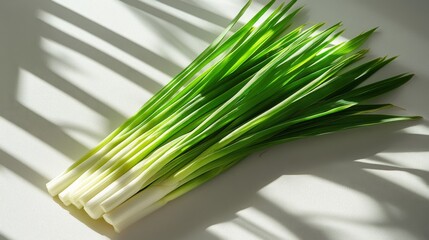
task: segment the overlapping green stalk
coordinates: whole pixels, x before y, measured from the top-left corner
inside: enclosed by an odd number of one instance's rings
[[[250,0],[222,34],[186,68],[142,107],[139,111],[81,159],[72,165],[64,172],[47,184],[49,193],[60,198],[67,205],[72,204],[83,209],[93,218],[103,217],[119,231],[135,221],[181,195],[218,175],[252,153],[273,145],[306,137],[334,132],[345,129],[397,121],[410,120],[417,117],[383,115],[372,112],[391,106],[387,104],[369,104],[365,101],[402,85],[413,76],[404,74],[363,86],[361,84],[393,59],[380,58],[362,61],[367,51],[359,49],[374,30],[363,33],[352,39],[336,45],[331,44],[342,33],[340,23],[321,31],[322,24],[288,30],[299,9],[288,13],[296,0],[278,7],[270,14],[266,13],[276,1],[271,1],[248,22],[228,37],[229,32],[250,5]],[[263,18],[266,19],[258,26],[254,25]]]

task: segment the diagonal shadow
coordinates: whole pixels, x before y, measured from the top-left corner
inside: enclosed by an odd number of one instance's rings
[[[155,68],[171,76],[177,74],[182,68],[173,62],[161,56],[126,38],[103,26],[81,15],[54,2],[52,2],[45,6],[44,10],[92,34],[122,50],[128,54],[137,58]],[[108,65],[110,68],[111,64]]]
[[[40,26],[35,19],[34,12],[40,2],[36,2],[26,5],[20,5],[20,1],[4,3],[0,11],[2,24],[15,24],[13,27],[2,25],[0,29],[0,33],[3,37],[0,40],[1,49],[0,58],[0,72],[2,80],[0,82],[0,115],[17,125],[49,145],[55,148],[70,157],[76,157],[78,152],[88,150],[83,145],[66,134],[61,128],[32,111],[21,104],[16,99],[19,69],[36,62],[36,66],[42,66],[45,61],[44,53],[40,49],[38,45],[40,32]]]
[[[135,83],[145,89],[153,93],[157,92],[162,86],[161,84],[153,80],[148,76],[140,72],[117,59],[111,56],[107,53],[100,50],[82,41],[59,30],[47,24],[43,24],[43,35],[50,39],[62,44],[67,47],[76,51],[100,63],[124,77],[129,80]]]
[[[141,10],[146,13],[152,15],[157,18],[161,19],[182,29],[189,33],[194,35],[198,38],[207,42],[211,42],[216,36],[214,33],[198,27],[194,25],[187,22],[180,18],[167,13],[166,12],[155,7],[145,2],[136,0],[120,0],[129,5]]]
[[[62,202],[58,197],[54,197],[53,199],[54,201],[71,215],[89,227],[93,230],[100,234],[108,237],[112,239],[118,235],[114,232],[113,228],[102,219],[96,219],[98,220],[93,219],[87,215],[84,211],[73,206],[65,206]]]
[[[405,230],[409,233],[423,240],[425,236],[429,236],[429,232],[425,226],[428,219],[427,214],[429,210],[428,199],[425,198],[404,187],[370,173],[361,168],[361,164],[352,164],[340,169],[343,171],[336,171],[338,174],[332,174],[332,171],[320,171],[315,175],[329,181],[340,184],[345,187],[358,191],[375,200],[380,206],[387,205],[394,206],[401,211],[402,214],[400,218],[390,218],[387,220],[391,222],[392,227]],[[413,175],[413,172],[408,170],[405,168],[397,168],[396,170],[407,172]],[[427,171],[425,175],[420,174],[420,177],[424,178],[425,182],[429,181]]]
[[[0,240],[8,240],[10,239],[6,238],[0,231]]]
[[[175,24],[174,21],[166,21],[163,17],[168,14],[158,10],[153,13],[149,11],[154,7],[146,8],[146,4],[139,1],[131,0],[120,0],[129,6],[132,13],[133,13],[145,23],[152,25],[151,30],[159,35],[159,36],[168,41],[168,45],[169,44],[177,49],[188,58],[191,60],[195,58],[198,54],[193,47],[192,47],[171,30],[166,27],[163,23],[165,22],[175,27],[185,31],[190,34],[194,33],[185,27]],[[211,35],[202,40],[206,41],[207,43],[212,41],[216,37],[212,33]],[[201,29],[197,27],[183,21],[186,25],[190,25],[192,28]],[[164,54],[169,54],[169,52],[165,51]],[[155,13],[159,13],[160,12],[163,14],[158,15]]]
[[[202,8],[198,6],[182,0],[160,0],[163,4],[167,5],[175,9],[180,10],[184,12],[204,20],[211,23],[215,24],[221,27],[225,27],[226,26],[230,23],[230,19],[224,17],[215,13]]]
[[[425,171],[420,169],[411,168],[394,166],[379,164],[369,163],[355,162],[354,164],[358,167],[364,169],[378,170],[389,171],[400,171],[407,172],[417,177],[421,180],[428,186],[429,186],[429,171]],[[386,161],[384,160],[386,159],[376,155],[376,156],[371,157],[370,159],[375,159],[379,161]]]
[[[19,103],[13,104],[13,111],[4,111],[0,112],[3,117],[34,136],[35,136],[50,146],[72,159],[78,158],[80,153],[88,151],[88,148],[65,133],[62,128],[55,124],[47,120],[41,116]]]
[[[115,126],[125,120],[125,116],[118,112],[114,109],[85,91],[74,85],[58,74],[50,69],[46,67],[40,66],[34,64],[30,66],[26,66],[26,69],[36,76],[41,79],[72,97],[101,115],[106,117],[110,121],[111,125]],[[53,37],[54,39],[57,37]]]
[[[234,219],[232,222],[239,226],[240,228],[244,229],[249,232],[256,236],[258,236],[262,238],[260,239],[280,240],[281,238],[270,232],[251,222],[246,219],[242,218],[236,218],[238,219]]]
[[[17,159],[0,149],[0,166],[3,166],[17,174],[17,175],[22,177],[29,183],[43,192],[45,192],[45,185],[48,180],[43,176],[38,173]]]
[[[259,195],[253,203],[254,207],[268,215],[273,218],[276,222],[281,224],[287,229],[293,233],[301,239],[307,239],[330,240],[329,235],[322,229],[315,225],[311,225],[305,222],[306,218],[301,217],[303,216],[293,214],[288,212],[276,205],[269,202],[265,199],[260,196]]]
[[[83,133],[94,138],[95,139],[102,139],[104,136],[99,133],[96,132],[91,129],[84,128],[81,126],[73,124],[59,124],[59,125],[62,129],[73,130],[74,132],[78,132]]]
[[[429,31],[422,31],[422,29],[427,29],[427,17],[426,13],[429,5],[426,1],[414,0],[409,1],[409,4],[400,4],[403,3],[399,0],[393,0],[389,1],[390,7],[386,7],[385,3],[380,1],[376,1],[364,0],[362,5],[367,5],[371,7],[372,10],[387,17],[392,21],[399,25],[403,25],[405,29],[408,29],[421,36],[425,39],[429,39]]]

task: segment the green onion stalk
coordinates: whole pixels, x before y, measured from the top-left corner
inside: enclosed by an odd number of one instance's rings
[[[370,30],[338,44],[332,44],[343,32],[339,23],[322,30],[323,23],[289,29],[301,8],[292,10],[296,0],[281,4],[270,13],[268,13],[276,1],[272,0],[245,24],[231,34],[230,33],[250,5],[250,0],[219,36],[190,64],[147,102],[137,112],[79,160],[46,185],[51,196],[58,196],[64,204],[82,208],[94,219],[103,218],[119,231],[174,199],[220,174],[255,152],[279,144],[307,137],[325,134],[352,128],[415,119],[419,117],[376,114],[378,110],[388,108],[392,104],[369,104],[368,100],[401,86],[412,78],[413,74],[401,74],[367,84],[363,83],[395,58],[381,57],[369,60],[365,57],[368,51],[360,48],[376,29]]]

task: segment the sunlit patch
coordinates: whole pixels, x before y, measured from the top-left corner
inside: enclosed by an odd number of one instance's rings
[[[205,0],[186,0],[183,2],[188,2],[193,5],[210,12],[214,12],[219,15],[224,17],[230,19],[234,18],[240,8],[244,5],[246,1],[223,1],[222,4],[223,6],[222,11],[218,11],[219,1]],[[261,3],[254,1],[252,4],[256,7],[250,8],[239,21],[241,23],[246,23],[257,13],[258,9],[261,9],[264,5]]]
[[[406,133],[413,134],[425,135],[429,137],[429,125],[425,124],[421,124],[417,125],[414,125],[404,129],[402,131]],[[429,146],[427,151],[428,153],[429,151]]]
[[[374,160],[380,164],[391,166],[395,168],[399,171],[412,171],[416,170],[417,171],[422,170],[421,173],[425,173],[424,169],[429,169],[428,152],[424,140],[420,139],[416,139],[420,141],[423,146],[416,146],[416,149],[412,150],[412,146],[405,146],[405,148],[409,148],[411,151],[407,151],[399,152],[394,150],[391,152],[388,151],[380,153],[372,157],[368,160],[365,160],[365,162],[373,162]],[[412,144],[414,143],[410,140],[407,141]],[[406,143],[402,142],[400,143],[403,145]]]
[[[147,4],[151,6],[172,16],[174,16],[186,22],[187,23],[195,26],[205,30],[211,33],[214,32],[220,32],[224,29],[223,28],[211,22],[202,19],[195,16],[191,14],[186,13],[177,9],[173,7],[169,6],[161,1],[145,1],[145,4]]]
[[[370,196],[351,188],[346,187],[340,183],[330,181],[316,176],[302,175],[291,176],[285,175],[272,182],[259,191],[259,194],[269,202],[286,212],[301,216],[315,215],[328,216],[352,216],[354,219],[364,221],[376,221],[383,220],[385,217],[382,210],[376,201]]]
[[[277,219],[269,214],[257,209],[257,207],[250,207],[237,212],[238,218],[234,220],[236,222],[240,225],[247,229],[252,230],[264,239],[288,239],[290,240],[299,239],[294,233],[287,228],[287,225]]]
[[[63,77],[78,87],[104,102],[119,112],[126,115],[132,114],[146,100],[156,91],[160,89],[172,77],[127,53],[106,41],[71,24],[49,13],[43,12],[40,15],[41,20],[52,27],[51,33],[41,39],[41,48],[51,56],[48,60],[48,65],[51,70]],[[67,41],[55,40],[59,36]]]
[[[323,230],[326,239],[346,239],[350,240],[371,239],[383,240],[400,239],[414,240],[421,239],[415,237],[412,233],[400,228],[394,227],[382,222],[356,221],[356,219],[350,218],[342,218],[322,216],[315,216],[308,220],[312,224]]]
[[[193,59],[197,53],[207,46],[207,43],[195,36],[194,37],[192,32],[188,32],[180,27],[176,26],[175,22],[171,23],[166,22],[156,16],[152,16],[145,11],[146,9],[131,6],[123,1],[116,1],[110,2],[103,7],[103,11],[97,11],[97,14],[93,14],[94,9],[92,4],[83,4],[78,1],[58,2],[59,8],[72,12],[71,15],[78,15],[86,21],[81,25],[87,25],[96,31],[89,30],[95,34],[101,33],[99,37],[106,40],[116,46],[123,49],[131,50],[133,54],[140,55],[147,63],[152,64],[156,63],[155,66],[159,71],[164,72],[168,67],[160,61],[158,64],[156,59],[144,55],[144,51],[139,51],[138,46],[141,46],[142,50],[146,49],[179,66],[186,67]],[[192,48],[186,49],[192,52],[191,56],[187,56],[184,47],[192,46]],[[112,16],[121,16],[120,21]],[[134,46],[126,46],[130,42]],[[174,73],[180,69],[175,68]],[[140,1],[132,1],[138,4]],[[83,24],[88,21],[90,24]],[[157,78],[156,81],[161,80]]]
[[[108,120],[84,104],[75,99],[41,79],[26,70],[21,69],[19,74],[17,94],[17,101],[32,111],[56,125],[74,139],[90,148],[100,141],[105,134],[106,129],[108,125]]]
[[[50,70],[62,78],[62,80],[70,83],[108,107],[110,109],[123,116],[128,116],[134,113],[151,96],[150,92],[142,88],[138,87],[127,79],[99,63],[91,59],[84,55],[51,40],[47,39],[42,39],[42,48],[50,55],[58,57],[48,59],[47,64]],[[62,63],[59,59],[67,62],[67,64]]]
[[[367,171],[389,182],[398,186],[401,191],[408,191],[413,195],[419,196],[429,200],[429,187],[422,175],[429,174],[429,172],[424,171],[419,169],[415,169],[404,167],[398,167],[393,169],[386,168],[386,170],[374,169],[364,169]]]
[[[233,222],[223,222],[225,223],[221,223],[208,227],[207,230],[208,232],[214,235],[220,239],[225,240],[229,239],[231,240],[236,239],[257,240],[262,239],[257,236],[257,235]]]
[[[223,239],[285,239],[292,240],[299,239],[293,232],[289,230],[285,224],[279,221],[269,214],[257,209],[257,207],[250,207],[237,212],[237,217],[231,220],[213,225],[207,228],[207,231]]]

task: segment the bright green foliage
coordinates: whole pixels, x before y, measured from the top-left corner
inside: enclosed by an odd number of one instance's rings
[[[412,119],[416,117],[382,115],[371,113],[391,105],[387,104],[368,104],[367,100],[399,87],[411,79],[412,75],[404,74],[362,86],[363,82],[394,59],[382,58],[363,61],[367,51],[359,49],[376,29],[361,34],[352,39],[336,45],[331,44],[342,32],[340,23],[321,31],[322,24],[288,30],[293,18],[300,9],[287,13],[296,1],[278,7],[269,15],[265,16],[275,1],[271,1],[248,22],[227,38],[229,32],[250,5],[250,0],[223,33],[186,68],[146,103],[139,111],[81,159],[46,185],[52,196],[58,195],[66,205],[72,204],[79,208],[84,208],[91,217],[98,218],[102,216],[119,231],[138,219],[188,191],[213,178],[254,152],[273,145],[310,136],[325,134],[351,128]],[[254,25],[264,17],[266,19],[258,26]]]

